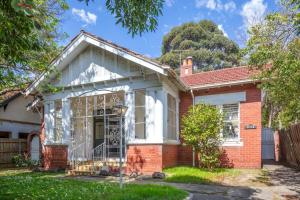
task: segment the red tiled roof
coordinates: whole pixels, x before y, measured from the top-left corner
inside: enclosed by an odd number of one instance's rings
[[[12,89],[10,90],[6,90],[0,91],[0,107],[6,104],[10,101],[17,97],[21,94],[21,89]]]
[[[228,68],[217,70],[205,72],[196,73],[194,74],[182,77],[181,78],[182,81],[189,86],[203,86],[215,84],[225,84],[227,83],[240,81],[247,80],[251,79],[251,76],[254,75],[254,72],[249,70],[250,69],[246,66],[239,66],[241,67],[236,67]]]

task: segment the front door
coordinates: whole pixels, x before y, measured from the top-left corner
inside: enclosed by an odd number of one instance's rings
[[[104,143],[105,128],[104,123],[104,117],[99,117],[94,119],[94,147],[96,147],[101,144]]]

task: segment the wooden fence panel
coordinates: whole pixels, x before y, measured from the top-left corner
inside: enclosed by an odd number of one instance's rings
[[[27,140],[25,139],[0,139],[0,168],[1,166],[5,166],[13,163],[11,162],[13,156],[27,152]]]
[[[281,161],[283,161],[295,167],[300,168],[300,124],[290,126],[287,130],[282,130],[279,132],[280,142]]]

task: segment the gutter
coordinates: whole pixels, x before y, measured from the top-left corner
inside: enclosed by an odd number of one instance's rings
[[[248,79],[244,80],[237,81],[225,82],[212,84],[202,85],[198,85],[190,86],[191,89],[206,89],[220,87],[228,86],[232,86],[236,85],[252,83],[259,82],[259,80]]]

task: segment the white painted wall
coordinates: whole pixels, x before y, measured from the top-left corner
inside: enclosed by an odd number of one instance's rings
[[[26,110],[26,106],[31,102],[33,101],[33,97],[29,96],[26,98],[22,95],[18,97],[10,102],[9,103],[4,111],[4,107],[0,108],[0,120],[7,120],[24,122],[35,123],[41,123],[41,119],[39,114],[35,112]]]
[[[18,138],[20,132],[25,133],[31,133],[32,131],[39,132],[40,130],[40,125],[28,124],[16,123],[14,122],[0,121],[0,131],[9,132],[11,132],[11,138],[16,139]]]
[[[12,100],[7,106],[5,110],[4,107],[0,108],[0,131],[8,132],[12,132],[10,137],[15,139],[18,138],[20,132],[26,133],[30,133],[33,131],[39,132],[40,129],[41,119],[39,114],[35,112],[26,110],[26,106],[34,99],[30,96],[26,98],[22,95]]]

